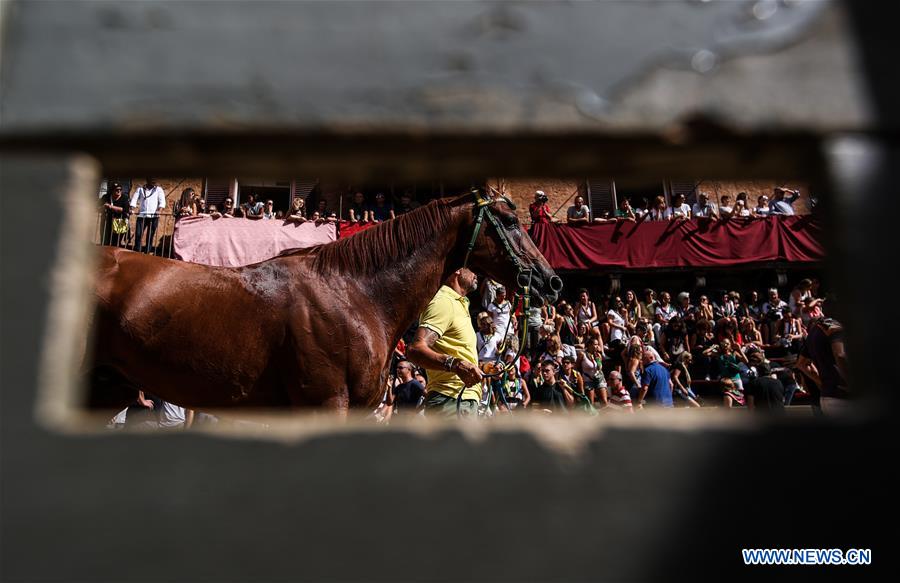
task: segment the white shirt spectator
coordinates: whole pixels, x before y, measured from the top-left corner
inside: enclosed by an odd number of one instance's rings
[[[583,205],[580,207],[573,205],[568,209],[567,214],[567,220],[576,219],[581,219],[585,218],[591,220],[590,209],[587,205]]]
[[[183,426],[186,421],[184,408],[167,402],[163,401],[162,406],[159,412],[159,426],[162,428],[170,428]]]
[[[665,217],[668,218],[690,218],[690,207],[686,203],[682,203],[679,207],[670,207],[667,209]]]
[[[716,204],[712,202],[708,202],[705,204],[695,203],[692,208],[692,217],[713,217],[717,216],[717,211]]]
[[[130,205],[132,209],[138,209],[138,216],[143,217],[149,217],[156,216],[159,211],[166,208],[166,203],[165,192],[160,186],[150,187],[140,186],[136,190],[130,201]]]
[[[499,306],[493,302],[487,307],[487,310],[491,315],[497,331],[501,334],[507,333],[507,327],[509,326],[508,333],[513,333],[513,330],[509,323],[511,311],[511,304],[508,300],[504,300]]]
[[[668,220],[669,216],[668,210],[652,209],[646,211],[648,216],[646,220],[651,221],[663,221]]]
[[[610,309],[607,314],[607,318],[610,324],[610,341],[620,340],[624,339],[626,322],[616,310]]]
[[[666,323],[673,317],[677,315],[677,311],[671,303],[664,307],[661,304],[657,306],[655,313],[658,322],[662,323]]]
[[[502,332],[495,331],[492,335],[487,336],[479,332],[476,335],[476,345],[479,362],[487,362],[496,361],[498,354],[498,347],[502,339]]]
[[[496,289],[502,285],[486,277],[482,290],[482,305],[485,310],[488,310],[490,305],[493,304],[496,294]]]
[[[720,206],[719,211],[724,215],[730,215],[733,211],[733,207],[731,206]]]

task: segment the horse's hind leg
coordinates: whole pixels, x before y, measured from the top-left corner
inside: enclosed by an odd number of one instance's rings
[[[335,391],[334,395],[325,400],[322,405],[323,409],[330,412],[334,412],[339,420],[344,421],[348,418],[350,400],[348,386],[344,383]]]

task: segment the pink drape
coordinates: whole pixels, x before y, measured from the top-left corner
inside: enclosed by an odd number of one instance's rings
[[[330,223],[317,225],[309,221],[302,223],[280,220],[254,220],[239,218],[216,218],[199,216],[183,218],[176,222],[174,233],[174,249],[176,256],[183,260],[207,265],[236,267],[255,263],[271,258],[288,249],[301,248],[332,242],[337,238],[335,225]]]

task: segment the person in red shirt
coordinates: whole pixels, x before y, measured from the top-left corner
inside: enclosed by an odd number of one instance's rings
[[[529,205],[529,211],[532,223],[536,224],[540,223],[545,224],[552,222],[552,215],[548,203],[548,197],[543,191],[539,190],[535,192],[534,202]]]

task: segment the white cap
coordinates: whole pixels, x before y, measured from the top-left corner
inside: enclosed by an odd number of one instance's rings
[[[538,190],[534,192],[536,193],[534,194],[538,195],[542,195],[541,196],[545,195],[544,191],[540,190]]]

